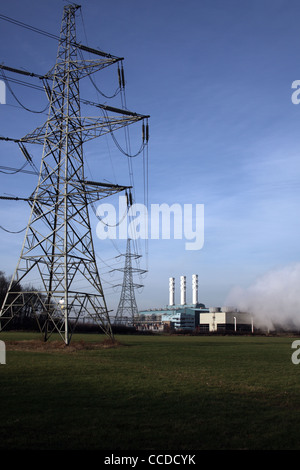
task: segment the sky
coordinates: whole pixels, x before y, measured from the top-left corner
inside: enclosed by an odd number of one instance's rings
[[[149,204],[204,205],[204,244],[200,250],[186,250],[185,240],[164,239],[141,241],[141,267],[148,270],[142,281],[144,287],[135,293],[139,309],[163,307],[168,304],[168,281],[171,276],[176,278],[176,302],[180,302],[179,277],[184,274],[187,279],[187,302],[192,300],[192,274],[199,274],[199,301],[208,306],[223,306],[237,289],[247,289],[272,271],[286,272],[284,268],[299,263],[300,197],[300,107],[292,102],[292,82],[300,79],[300,31],[298,22],[300,3],[294,0],[150,0],[112,0],[108,1],[82,0],[77,29],[79,42],[124,58],[127,108],[133,111],[150,116],[149,165]],[[51,69],[56,59],[57,45],[56,41],[0,19],[0,61],[9,66],[42,74]],[[0,14],[58,35],[65,2],[60,0],[12,0],[1,4]],[[101,277],[109,308],[116,308],[121,290],[112,286],[122,283],[122,275],[120,259],[115,257],[124,252],[125,240],[99,240],[97,236],[97,219],[92,217],[92,229]],[[117,151],[112,140],[105,136],[102,143],[92,141],[86,148],[87,171],[98,181],[128,182],[127,158]],[[0,104],[1,136],[21,138],[46,120],[45,114],[28,112],[21,106],[7,89],[6,104]],[[0,225],[12,231],[19,231],[27,225],[30,211],[26,202],[0,200]],[[12,274],[21,251],[24,233],[12,234],[0,230],[0,269],[8,275]],[[0,174],[0,194],[26,197],[32,193],[37,182],[36,177],[22,173],[11,175]],[[41,110],[48,104],[43,93],[11,83],[14,94],[24,106],[34,110]],[[18,168],[24,163],[24,158],[15,143],[0,142],[0,164]],[[136,201],[143,203],[143,163],[141,155],[133,160]],[[99,73],[94,80],[107,95],[116,89],[117,79],[109,72]],[[84,83],[81,90],[81,97],[94,101],[99,98],[91,84]],[[132,152],[139,148],[141,141],[140,127],[130,129]],[[32,148],[32,154],[38,167],[41,157],[41,148]],[[103,103],[121,107],[120,103],[101,97]]]

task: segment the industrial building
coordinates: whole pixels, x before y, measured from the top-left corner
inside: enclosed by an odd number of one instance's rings
[[[203,304],[198,302],[198,274],[192,274],[192,302],[188,304],[186,301],[186,276],[180,276],[180,304],[175,304],[175,277],[169,278],[169,305],[163,308],[158,308],[140,311],[138,317],[135,318],[135,325],[138,330],[148,330],[160,332],[175,330],[184,330],[188,331],[195,330],[201,333],[218,332],[253,332],[254,328],[253,319],[249,313],[237,311],[235,308],[227,307],[212,307],[208,308]]]
[[[198,328],[200,332],[228,332],[232,331],[237,332],[254,332],[253,317],[249,313],[245,312],[240,312],[233,308],[227,307],[212,307],[214,308],[209,308],[209,312],[204,312],[200,315],[199,324]]]

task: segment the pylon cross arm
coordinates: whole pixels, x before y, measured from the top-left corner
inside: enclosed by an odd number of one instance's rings
[[[80,60],[82,59],[68,61],[67,63],[71,70],[73,69],[74,74],[76,74],[76,79],[81,79],[93,73],[101,70],[121,60],[117,58],[104,58],[99,60]],[[66,63],[65,61],[59,61],[48,73],[43,76],[44,79],[52,79],[57,76],[56,73],[56,67],[58,66],[63,69]]]
[[[77,136],[78,132],[82,132],[82,142],[84,142],[101,136],[102,135],[113,132],[121,128],[141,120],[145,117],[138,115],[137,116],[115,117],[84,117],[80,119],[80,125],[78,125],[79,117],[68,117],[68,119],[74,123],[70,126],[69,133],[70,136],[74,135]],[[50,132],[48,126],[49,122],[48,120],[47,122],[30,133],[21,138],[19,141],[24,143],[39,144],[44,144],[45,139],[54,144],[57,142],[59,136],[58,133],[61,132],[58,128],[53,128]]]

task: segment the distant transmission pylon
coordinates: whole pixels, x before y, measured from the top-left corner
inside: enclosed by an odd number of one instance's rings
[[[31,207],[31,212],[20,257],[7,294],[0,312],[0,324],[2,329],[15,316],[20,314],[25,305],[30,306],[32,313],[36,315],[39,326],[46,341],[53,332],[58,332],[67,345],[70,342],[73,330],[80,316],[89,315],[109,337],[113,338],[111,323],[96,262],[88,209],[88,204],[110,195],[123,191],[128,187],[91,181],[87,181],[84,175],[83,143],[87,141],[149,117],[140,115],[129,111],[86,102],[102,109],[102,117],[81,117],[79,87],[80,79],[115,63],[123,59],[76,43],[75,12],[79,7],[71,3],[64,7],[56,64],[46,75],[41,76],[49,101],[49,111],[46,123],[21,139],[4,138],[19,143],[25,157],[30,155],[23,144],[43,144],[43,151],[38,183],[35,191],[28,201]],[[35,290],[20,288],[26,282],[30,282],[29,274],[34,280]],[[96,56],[96,60],[85,60],[82,56],[82,51],[86,51]],[[107,112],[112,112],[113,116],[108,116]],[[18,73],[17,69],[10,70]]]
[[[128,238],[127,243],[126,255],[118,255],[121,256],[125,256],[125,261],[124,268],[121,268],[118,270],[123,271],[123,280],[121,293],[119,302],[114,322],[115,325],[121,324],[124,325],[133,325],[134,321],[138,314],[138,309],[135,296],[135,288],[144,287],[140,284],[133,283],[133,273],[143,273],[147,271],[132,266],[132,260],[142,257],[140,255],[132,253],[131,248],[131,240],[132,239]]]

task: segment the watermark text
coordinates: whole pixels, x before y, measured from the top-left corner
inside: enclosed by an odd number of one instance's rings
[[[294,80],[292,83],[292,84],[291,88],[296,90],[292,93],[291,97],[292,103],[296,105],[300,103],[300,80]]]
[[[298,365],[300,362],[300,340],[294,340],[291,346],[292,349],[296,349],[297,350],[293,352],[291,358],[293,364]]]
[[[0,104],[6,104],[6,89],[5,82],[2,80],[0,80]]]
[[[0,365],[2,364],[6,364],[6,347],[4,341],[0,340]]]
[[[125,239],[129,238],[134,239],[171,240],[185,240],[185,250],[201,250],[204,244],[204,204],[180,204],[176,203],[169,205],[165,203],[159,204],[150,204],[150,211],[144,204],[138,203],[134,203],[128,209],[126,196],[120,196],[117,209],[113,204],[105,203],[99,205],[96,214],[100,220],[97,225],[96,232],[99,239]]]

